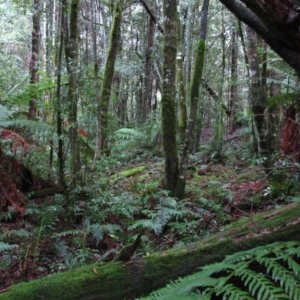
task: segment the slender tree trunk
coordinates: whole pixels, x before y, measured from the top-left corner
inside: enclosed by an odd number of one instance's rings
[[[197,111],[196,120],[193,137],[193,144],[191,150],[194,154],[196,152],[199,147],[199,138],[201,134],[202,129],[203,117],[203,108],[204,100],[200,101],[200,93],[199,96],[199,102],[197,106]],[[208,0],[204,0],[202,6],[201,12],[200,27],[200,33],[199,31],[200,40],[202,40],[206,42],[208,25],[208,16],[210,1]],[[201,82],[199,82],[199,86],[198,91],[199,92],[201,84]],[[205,51],[204,53],[204,60],[205,58]],[[203,63],[203,69],[204,67],[204,61]],[[202,77],[200,80],[202,81]],[[193,109],[192,106],[191,109]]]
[[[217,111],[215,119],[214,130],[214,135],[211,149],[214,151],[214,158],[218,160],[222,160],[223,141],[224,127],[224,111],[229,118],[230,112],[227,106],[223,102],[222,97],[223,99],[224,81],[219,83],[218,92],[217,93],[210,89],[208,91],[212,97],[216,100],[217,104]],[[226,32],[224,16],[224,8],[222,8],[222,19],[221,48],[222,54],[221,56],[222,60],[221,61],[221,71],[220,69],[221,78],[225,78],[226,62]]]
[[[229,100],[229,109],[230,113],[229,120],[229,133],[232,133],[235,129],[235,121],[236,111],[238,92],[237,86],[238,76],[238,41],[237,36],[238,34],[236,20],[234,16],[233,18],[231,34],[231,82]]]
[[[176,77],[176,64],[177,42],[177,34],[176,30],[177,16],[177,0],[164,0],[163,4],[164,8],[164,39],[163,62],[163,77],[162,100],[162,122],[163,144],[165,163],[165,171],[164,173],[165,177],[164,184],[166,189],[170,191],[173,196],[178,196],[177,192],[179,176],[176,130],[176,89],[175,85]]]
[[[202,81],[202,76],[204,67],[205,55],[205,43],[207,32],[207,20],[208,16],[209,0],[204,0],[202,8],[202,14],[200,34],[200,38],[198,44],[196,55],[194,71],[191,88],[190,97],[190,112],[187,127],[183,152],[180,163],[180,184],[177,185],[179,190],[178,194],[182,197],[184,196],[186,173],[187,168],[190,154],[193,148],[195,137],[194,132],[196,128],[197,114],[198,110],[199,98],[199,91],[200,85]]]
[[[53,25],[54,19],[53,21],[54,15],[54,0],[49,0],[47,1],[46,2],[46,49],[46,72],[48,76],[52,76],[51,75],[53,71],[53,62],[51,58],[52,53],[53,49],[53,43],[54,23]]]
[[[267,156],[269,154],[268,145],[268,141],[267,126],[265,116],[266,101],[264,92],[262,88],[260,68],[259,67],[259,59],[257,51],[257,34],[249,27],[247,27],[247,34],[249,43],[248,46],[249,63],[250,73],[250,102],[251,106],[254,116],[254,120],[256,127],[258,135],[258,153],[263,156]]]
[[[79,10],[80,0],[72,0],[70,10],[69,35],[68,43],[65,45],[65,49],[68,73],[69,76],[68,81],[68,121],[70,126],[69,133],[70,143],[71,165],[71,186],[74,187],[79,183],[80,175],[80,153],[78,143],[78,126],[77,122],[78,100],[78,74],[79,70],[78,63],[78,53],[79,31],[78,21],[79,17]]]
[[[185,138],[185,134],[187,125],[187,114],[186,99],[185,86],[183,72],[183,60],[182,55],[178,55],[177,58],[177,74],[178,96],[178,134],[180,143],[183,143]]]
[[[178,119],[177,127],[178,129],[178,136],[180,144],[184,143],[186,127],[187,127],[187,113],[186,94],[184,76],[184,65],[183,63],[184,59],[183,34],[185,26],[182,26],[181,22],[178,16],[177,23],[178,46],[177,63],[177,67],[176,84],[178,87],[178,102],[177,106],[178,112],[177,111]],[[183,22],[187,23],[186,16]],[[187,12],[184,13],[187,14]]]
[[[119,47],[121,35],[122,8],[120,0],[116,1],[115,5],[113,21],[111,29],[110,37],[110,41],[108,53],[106,61],[103,81],[101,91],[100,97],[98,97],[98,135],[97,148],[96,152],[98,157],[101,151],[108,155],[109,151],[107,144],[108,130],[108,121],[109,117],[108,114],[111,92],[111,88],[113,81],[114,72],[116,59]]]
[[[155,31],[155,21],[150,17],[148,18],[147,33],[147,40],[145,52],[145,56],[144,77],[144,84],[143,82],[144,87],[143,91],[142,112],[142,121],[143,123],[146,119],[147,115],[151,112],[151,106],[153,95],[153,64],[152,60],[153,52],[154,37]]]
[[[40,39],[40,35],[41,37],[40,28],[41,6],[40,0],[34,0],[33,7],[33,15],[32,20],[33,24],[32,35],[32,41],[31,39],[32,45],[31,51],[30,68],[30,83],[32,87],[31,91],[32,97],[29,103],[29,119],[33,120],[36,119],[37,111],[37,87],[35,86],[39,81],[39,61]]]
[[[56,102],[56,111],[58,143],[58,148],[57,152],[58,160],[58,165],[59,181],[62,187],[65,189],[67,188],[65,177],[65,165],[64,150],[63,129],[63,125],[62,102],[61,92],[62,70],[62,60],[64,44],[65,39],[64,35],[65,25],[64,27],[65,21],[66,7],[67,5],[66,0],[62,0],[60,7],[60,25],[61,23],[60,32],[60,37],[56,57],[57,67],[56,65],[57,71]]]
[[[268,133],[269,151],[272,153],[277,150],[278,150],[279,146],[279,135],[281,122],[280,113],[280,109],[279,105],[274,104],[274,105],[268,107]],[[282,94],[281,85],[280,83],[275,83],[277,82],[279,78],[278,74],[274,74],[270,69],[268,72],[268,77],[274,79],[274,82],[270,84],[269,89],[270,97],[274,97],[278,96]]]

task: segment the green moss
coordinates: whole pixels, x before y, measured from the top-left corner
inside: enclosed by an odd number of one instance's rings
[[[66,272],[50,275],[39,280],[35,280],[25,283],[20,283],[11,287],[7,293],[0,295],[0,299],[18,300],[22,299],[31,300],[43,299],[52,300],[62,299],[66,300],[70,299],[83,299],[85,295],[97,294],[97,291],[101,290],[101,295],[98,299],[112,299],[111,295],[117,295],[118,290],[115,289],[115,282],[118,282],[118,287],[123,293],[129,283],[123,278],[127,278],[124,273],[125,269],[119,264],[113,263],[103,265],[95,264],[74,269]]]
[[[131,169],[120,172],[109,177],[109,181],[110,183],[114,183],[119,180],[121,179],[135,175],[145,170],[147,168],[144,166],[141,166]]]

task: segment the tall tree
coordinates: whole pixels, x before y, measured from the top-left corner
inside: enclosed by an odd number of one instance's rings
[[[188,120],[183,152],[180,163],[180,184],[178,184],[179,190],[178,194],[179,194],[181,198],[184,194],[185,186],[186,172],[189,160],[189,156],[192,151],[195,140],[195,136],[197,117],[199,102],[199,91],[204,67],[205,55],[206,40],[207,32],[208,16],[209,0],[204,0],[202,8],[202,12],[200,33],[200,37],[198,42],[196,55],[194,71],[192,79],[190,97],[190,111]]]
[[[108,153],[109,151],[107,144],[108,130],[109,108],[110,99],[111,95],[111,89],[113,81],[114,72],[116,59],[118,51],[120,47],[121,29],[122,13],[122,9],[121,0],[117,0],[115,4],[114,11],[113,22],[111,28],[110,37],[109,48],[105,65],[105,68],[102,86],[100,95],[98,97],[98,126],[97,149],[97,157],[101,153],[99,152]]]
[[[258,41],[257,35],[251,28],[247,27],[248,49],[249,66],[250,82],[249,96],[251,108],[253,112],[254,116],[254,121],[257,129],[258,135],[258,153],[264,156],[268,154],[268,140],[266,118],[265,120],[266,99],[265,94],[263,90],[262,79],[260,65],[258,50]]]
[[[144,75],[143,86],[144,86],[143,91],[141,118],[143,122],[146,120],[146,116],[151,112],[151,104],[153,96],[153,62],[152,64],[153,58],[153,48],[155,32],[155,22],[149,14],[147,22],[147,33],[145,53]],[[149,10],[153,11],[153,3],[149,3],[152,4]]]
[[[57,68],[56,91],[56,120],[57,124],[58,146],[57,151],[58,161],[58,165],[59,183],[65,190],[67,187],[65,176],[64,142],[63,137],[63,126],[62,99],[61,94],[62,72],[62,63],[63,51],[66,31],[65,33],[65,20],[67,9],[67,0],[62,0],[60,6],[60,29],[59,42],[57,51],[56,56]]]
[[[80,154],[78,144],[78,126],[77,122],[78,106],[78,53],[79,31],[79,26],[78,22],[79,16],[79,10],[80,0],[72,0],[70,10],[69,35],[66,40],[65,49],[66,58],[68,74],[68,120],[70,127],[69,131],[70,143],[71,165],[71,184],[73,187],[76,186],[79,181],[80,175]]]
[[[229,109],[230,113],[229,120],[229,132],[232,133],[235,129],[235,123],[236,111],[238,92],[237,86],[238,78],[238,42],[237,35],[238,37],[237,23],[235,18],[233,18],[231,32],[231,40],[230,45],[231,59],[230,72],[231,80],[230,84],[229,105]]]
[[[173,196],[178,196],[179,180],[179,174],[178,157],[176,133],[176,89],[175,85],[176,79],[176,65],[177,43],[177,33],[176,29],[177,19],[177,0],[163,0],[164,20],[164,29],[163,62],[163,76],[162,99],[162,122],[163,144],[165,163],[164,184],[166,189],[170,191]]]
[[[29,119],[35,120],[37,111],[37,92],[36,94],[37,89],[35,85],[39,82],[39,60],[40,44],[41,30],[40,26],[41,26],[40,22],[41,14],[41,0],[34,0],[33,5],[33,13],[32,22],[33,26],[32,31],[31,48],[30,69],[30,84],[32,85],[31,94],[31,99],[29,105]]]

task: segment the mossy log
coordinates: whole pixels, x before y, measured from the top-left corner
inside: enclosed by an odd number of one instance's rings
[[[133,258],[127,262],[119,262],[97,263],[52,275],[25,283],[21,283],[11,286],[8,291],[0,295],[0,300],[16,300],[23,299],[30,300],[45,299],[49,300],[64,299],[111,299],[134,299],[163,286],[171,280],[193,273],[201,266],[221,260],[227,255],[235,252],[278,241],[300,240],[300,203],[294,203],[285,207],[242,219],[230,225],[225,230],[199,242],[190,244],[183,247],[155,253],[142,258]]]
[[[110,183],[114,183],[118,181],[119,180],[123,179],[127,177],[133,176],[144,171],[147,168],[144,166],[140,166],[135,168],[123,171],[112,175],[108,178],[109,182]]]

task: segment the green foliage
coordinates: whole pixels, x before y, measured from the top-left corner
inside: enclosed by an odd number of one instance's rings
[[[206,266],[194,274],[175,281],[166,286],[166,287],[152,293],[147,297],[140,299],[233,299],[258,299],[262,300],[279,299],[300,299],[300,242],[279,242],[270,245],[259,247],[249,250],[236,253],[227,257],[221,262]]]
[[[116,131],[113,136],[111,140],[112,146],[112,153],[121,153],[125,150],[132,151],[132,149],[138,150],[142,148],[148,148],[152,149],[156,146],[159,133],[161,128],[159,120],[154,116],[156,115],[152,115],[147,118],[146,122],[138,127],[134,128],[122,128]]]
[[[0,241],[0,253],[12,250],[17,248],[18,246],[14,244],[10,244],[3,242]]]
[[[277,105],[281,105],[285,104],[287,105],[295,103],[299,97],[299,94],[297,93],[289,93],[285,94],[281,94],[277,96],[268,97],[267,102],[268,107],[273,107]]]
[[[274,166],[272,172],[269,176],[268,185],[264,192],[264,196],[270,198],[274,201],[288,201],[293,198],[299,196],[299,171],[300,167],[299,163],[293,161],[281,156],[280,154],[274,154],[273,158],[274,160]]]
[[[172,220],[182,218],[186,211],[181,209],[178,201],[174,198],[169,196],[169,191],[161,191],[156,194],[151,196],[150,196],[152,201],[154,200],[156,203],[154,209],[145,208],[141,210],[143,214],[149,218],[145,219],[140,219],[133,224],[129,229],[135,229],[139,227],[146,228],[154,231],[154,233],[158,235],[161,234],[166,225]],[[146,197],[147,198],[143,200],[148,202],[150,198]]]
[[[12,117],[12,113],[4,106],[0,104],[0,121],[5,120],[6,120]]]

